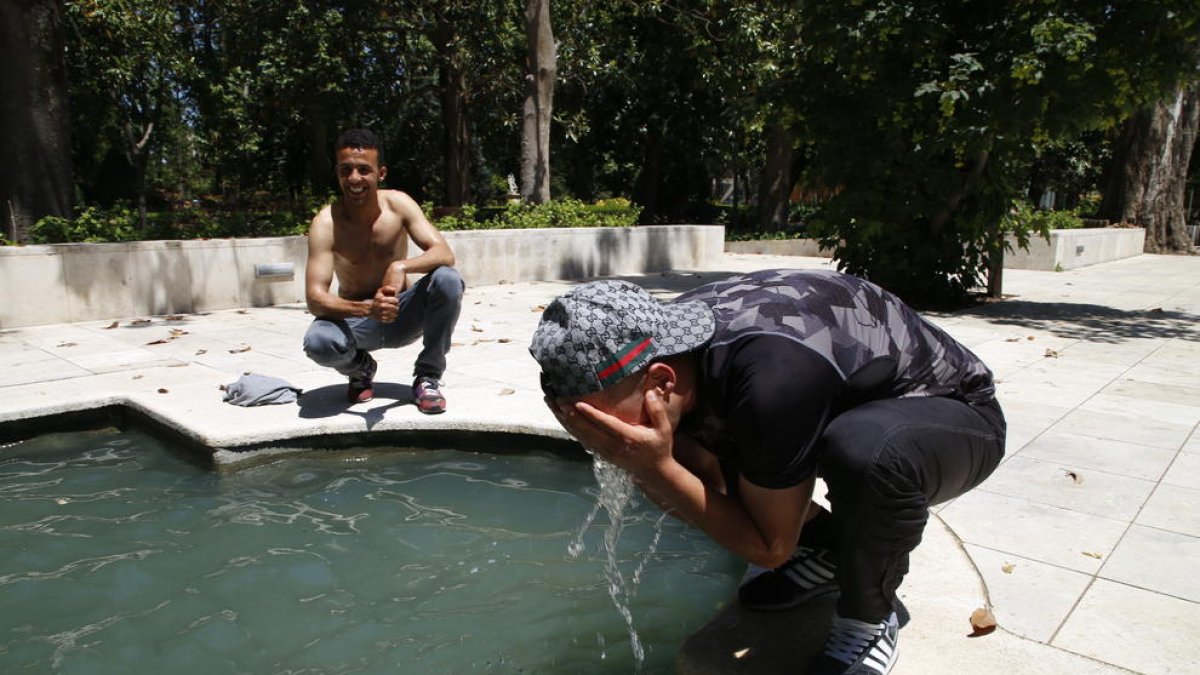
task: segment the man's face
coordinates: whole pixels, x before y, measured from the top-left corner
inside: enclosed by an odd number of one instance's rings
[[[650,421],[644,405],[645,399],[644,385],[645,372],[629,376],[611,388],[575,399],[580,400],[619,419],[627,424],[649,426]]]
[[[337,151],[336,172],[340,189],[344,198],[353,204],[360,205],[369,204],[374,200],[379,183],[386,176],[386,167],[379,166],[378,151],[374,149],[345,147]]]

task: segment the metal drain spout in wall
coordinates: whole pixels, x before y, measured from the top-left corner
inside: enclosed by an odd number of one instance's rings
[[[284,263],[265,263],[255,264],[255,277],[260,279],[265,278],[286,278],[291,279],[294,275],[294,263],[290,262]]]

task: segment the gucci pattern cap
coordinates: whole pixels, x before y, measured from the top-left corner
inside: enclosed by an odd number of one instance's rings
[[[715,326],[712,310],[702,302],[661,303],[639,286],[625,281],[603,280],[580,285],[556,299],[544,310],[530,346],[530,353],[542,368],[541,379],[543,391],[552,398],[582,396],[610,387],[626,376],[642,369],[653,359],[687,352],[702,346],[712,338]]]

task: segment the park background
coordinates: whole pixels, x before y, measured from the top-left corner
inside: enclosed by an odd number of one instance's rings
[[[388,183],[415,196],[442,228],[721,223],[732,238],[806,236],[825,242],[842,269],[875,280],[915,302],[960,299],[997,280],[1006,235],[1020,242],[1055,228],[1104,224],[1145,226],[1148,252],[1185,252],[1192,246],[1198,168],[1193,158],[1200,115],[1200,5],[1192,1],[1119,3],[1093,1],[873,1],[837,3],[729,0],[526,0],[522,2],[242,0],[0,0],[0,188],[5,244],[260,236],[303,233],[314,211],[333,197],[332,142],[347,127],[369,127],[384,138]]]

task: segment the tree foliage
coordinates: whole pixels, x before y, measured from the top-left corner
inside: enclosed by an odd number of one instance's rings
[[[1028,0],[1003,3],[949,0],[918,3],[862,0],[848,3],[805,3],[800,34],[804,52],[789,74],[804,137],[813,154],[808,176],[840,190],[827,206],[824,239],[835,247],[841,266],[906,294],[962,295],[979,282],[989,257],[998,254],[999,222],[1021,190],[1031,162],[1055,141],[1116,124],[1122,116],[1176,83],[1188,66],[1184,57],[1200,35],[1197,5],[1186,2],[1128,3]]]
[[[553,0],[556,72],[549,137],[555,164],[550,187],[556,197],[632,199],[645,222],[736,222],[756,203],[760,228],[790,228],[788,195],[798,179],[803,193],[825,200],[811,226],[836,249],[841,267],[903,292],[961,297],[980,282],[1005,230],[1024,219],[1002,219],[1017,198],[1049,185],[1083,192],[1096,182],[1117,124],[1194,76],[1200,5],[1186,0],[1118,4],[1088,0],[852,0],[840,4],[774,0]],[[205,230],[214,218],[243,223],[235,214],[281,212],[301,223],[332,193],[331,144],[339,131],[365,125],[384,138],[389,184],[442,207],[502,203],[513,175],[521,175],[523,104],[529,55],[524,2],[479,3],[466,0],[65,0],[76,176],[83,202],[115,208],[137,201]],[[162,231],[162,219],[141,217],[143,232]],[[712,203],[732,182],[732,205]]]

